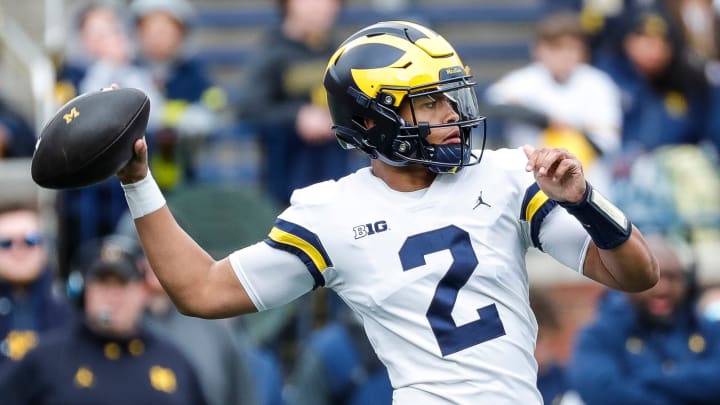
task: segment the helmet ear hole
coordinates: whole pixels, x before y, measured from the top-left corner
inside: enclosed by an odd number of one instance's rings
[[[412,154],[414,150],[412,143],[404,140],[398,140],[396,139],[393,143],[393,150],[396,152],[406,156]]]
[[[395,96],[389,93],[381,91],[377,94],[376,98],[380,104],[381,104],[387,107],[391,107],[394,105],[395,101]]]
[[[356,117],[355,116],[354,121],[361,124],[359,125],[365,129],[369,129],[375,126],[375,121],[369,118]]]

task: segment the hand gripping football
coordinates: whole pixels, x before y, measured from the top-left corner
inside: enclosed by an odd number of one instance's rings
[[[64,189],[88,186],[102,181],[112,176],[118,171],[133,157],[135,141],[145,135],[151,103],[145,93],[140,90],[132,88],[119,88],[86,93],[73,99],[59,109],[43,129],[37,142],[31,165],[32,178],[40,186],[53,189]]]

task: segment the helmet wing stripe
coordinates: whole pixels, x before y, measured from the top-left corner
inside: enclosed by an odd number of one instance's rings
[[[374,97],[383,85],[392,85],[387,80],[394,80],[396,85],[410,87],[440,81],[440,73],[450,67],[461,67],[462,63],[453,51],[441,37],[427,38],[425,43],[428,49],[432,49],[434,53],[429,52],[425,47],[407,47],[407,40],[388,35],[381,37],[363,38],[358,40],[346,49],[336,67],[340,71],[351,70],[353,80],[360,90],[369,96]],[[399,106],[404,96],[403,92],[395,91],[388,91],[394,94],[396,100],[395,107]],[[390,73],[387,69],[399,69]]]

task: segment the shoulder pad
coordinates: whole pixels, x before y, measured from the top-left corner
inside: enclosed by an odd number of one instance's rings
[[[313,205],[320,204],[325,204],[335,199],[338,194],[338,182],[334,180],[323,181],[303,188],[297,189],[292,193],[290,200],[291,205],[304,204],[309,204]]]

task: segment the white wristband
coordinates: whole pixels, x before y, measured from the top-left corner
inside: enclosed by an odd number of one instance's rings
[[[133,219],[139,218],[158,210],[164,206],[166,202],[159,187],[148,170],[146,177],[139,181],[134,183],[122,185],[128,206]]]

